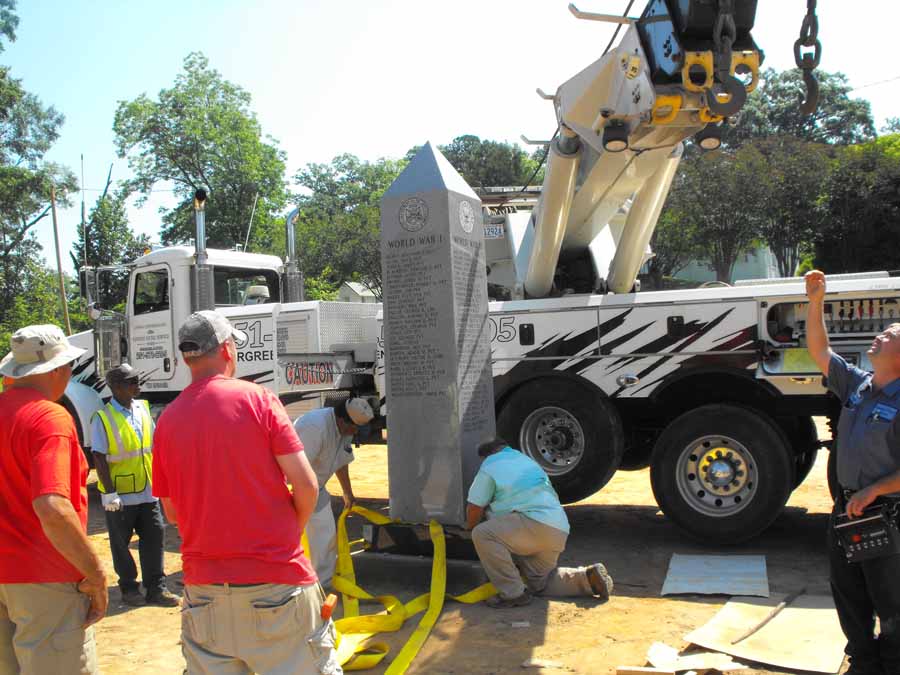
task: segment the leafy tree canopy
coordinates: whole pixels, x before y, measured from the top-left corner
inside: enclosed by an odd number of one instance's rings
[[[296,231],[301,268],[308,279],[318,279],[316,287],[323,293],[331,292],[345,281],[360,281],[381,298],[380,221],[380,202],[382,195],[406,165],[406,160],[381,159],[374,162],[363,161],[351,154],[343,154],[333,159],[330,164],[309,164],[295,175],[295,183],[306,192],[297,200],[300,211]]]
[[[472,188],[525,185],[534,176],[533,184],[539,184],[543,176],[539,173],[535,177],[535,172],[543,155],[543,149],[530,155],[517,145],[489,140],[482,140],[476,135],[461,135],[452,140],[449,144],[437,146],[441,152]],[[408,162],[419,151],[419,145],[407,151],[405,158]]]
[[[900,137],[890,136],[862,145],[844,148],[838,153],[827,182],[823,206],[825,213],[823,224],[816,241],[815,254],[816,265],[830,272],[854,272],[884,269],[893,270],[900,268],[900,229],[897,225],[900,220]]]
[[[875,130],[869,101],[850,98],[851,87],[844,74],[816,70],[820,88],[818,108],[812,116],[803,116],[800,111],[800,101],[804,95],[805,87],[799,70],[794,69],[778,72],[770,68],[761,74],[759,87],[749,96],[736,126],[727,130],[725,140],[728,145],[739,145],[752,138],[760,138],[775,135],[790,135],[810,142],[840,145],[859,143],[874,138]]]
[[[286,202],[284,154],[272,138],[263,139],[260,125],[250,108],[251,98],[248,92],[223,78],[201,53],[192,53],[184,60],[184,71],[178,75],[172,88],[162,90],[155,101],[145,95],[119,103],[113,126],[119,155],[127,158],[134,175],[126,184],[126,191],[139,193],[145,201],[155,185],[162,183],[172,186],[181,203],[173,209],[164,211],[162,238],[165,243],[184,243],[194,234],[193,193],[201,187],[209,192],[206,217],[208,246],[229,248],[244,243],[252,215],[251,249],[266,250],[272,245],[275,221],[284,209]]]

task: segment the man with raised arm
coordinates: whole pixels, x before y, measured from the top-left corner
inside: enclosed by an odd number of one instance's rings
[[[839,486],[831,521],[842,513],[858,518],[870,504],[900,497],[900,337],[900,323],[894,323],[875,337],[867,353],[873,373],[859,369],[831,350],[824,322],[826,279],[823,272],[814,270],[804,275],[808,299],[807,336],[809,353],[825,376],[827,385],[843,404],[833,451],[837,453],[837,479]],[[880,675],[900,672],[900,554],[849,563],[833,527],[829,527],[828,536],[831,587],[840,623],[848,641],[845,649],[851,663],[848,675]],[[875,635],[875,616],[880,619],[880,635]]]

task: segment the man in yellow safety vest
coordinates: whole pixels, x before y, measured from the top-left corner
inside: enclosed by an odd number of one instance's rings
[[[123,602],[133,607],[147,603],[174,607],[180,600],[166,588],[163,560],[164,522],[158,499],[152,495],[152,444],[154,425],[147,401],[135,399],[140,393],[140,374],[128,364],[123,364],[106,372],[106,381],[113,395],[105,407],[95,414],[92,424],[92,448],[110,540],[111,551]],[[139,536],[139,555],[146,598],[140,594],[135,563],[128,545],[134,532]]]

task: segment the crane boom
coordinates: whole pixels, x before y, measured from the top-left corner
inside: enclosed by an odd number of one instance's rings
[[[719,147],[722,125],[741,110],[748,93],[756,87],[762,55],[751,35],[758,0],[649,0],[640,18],[615,17],[616,22],[629,25],[620,43],[558,87],[552,98],[559,128],[548,148],[548,160],[541,195],[526,224],[518,213],[507,216],[504,231],[506,246],[489,247],[490,283],[506,288],[510,297],[542,297],[571,290],[631,292],[639,270],[650,255],[649,243],[682,155],[683,141],[695,135],[703,148]],[[584,13],[569,5],[578,19],[611,20],[609,16]]]

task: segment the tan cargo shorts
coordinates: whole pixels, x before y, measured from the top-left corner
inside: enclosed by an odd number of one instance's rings
[[[78,591],[76,583],[45,583],[41,584],[0,584],[0,675],[19,673],[23,675],[74,674],[98,674],[93,628],[82,628],[89,606],[89,598]]]
[[[335,630],[331,620],[324,621],[320,614],[324,596],[320,585],[300,586],[277,584],[238,586],[226,585],[189,585],[184,588],[182,619],[182,647],[189,675],[256,673],[271,675],[317,675],[321,674],[338,675],[342,672],[334,653]]]

